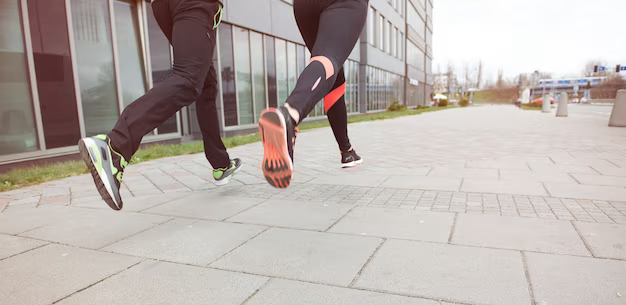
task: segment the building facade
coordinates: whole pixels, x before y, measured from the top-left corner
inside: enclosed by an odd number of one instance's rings
[[[35,160],[75,155],[79,138],[110,131],[123,109],[130,103],[167,77],[172,65],[172,49],[154,19],[149,1],[143,0],[2,0],[0,8],[0,166]],[[260,114],[265,107],[281,105],[294,87],[298,76],[307,65],[310,55],[300,35],[293,15],[292,0],[225,0],[223,20],[217,31],[218,43],[214,57],[220,91],[217,99],[223,135],[254,131]],[[361,113],[384,110],[394,101],[413,107],[425,104],[432,89],[432,0],[370,0],[368,19],[360,39],[344,67],[347,81],[346,102],[349,113]],[[182,110],[144,138],[144,143],[199,139],[195,105]],[[308,119],[324,118],[324,110],[321,102]]]

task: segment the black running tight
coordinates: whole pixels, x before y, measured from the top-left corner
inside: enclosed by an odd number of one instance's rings
[[[341,150],[345,152],[350,149],[350,145],[347,133],[347,114],[344,95],[345,89],[345,78],[343,70],[343,65],[352,51],[361,33],[367,17],[368,0],[294,0],[294,11],[297,24],[305,42],[311,53],[311,62],[305,69],[298,79],[296,87],[286,101],[292,107],[299,111],[301,121],[312,111],[318,101],[324,98],[325,108],[334,133]]]

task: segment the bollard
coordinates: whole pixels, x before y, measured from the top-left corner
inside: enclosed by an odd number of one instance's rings
[[[558,117],[568,117],[568,97],[566,92],[562,92],[560,97],[556,115]]]
[[[609,122],[609,126],[616,127],[626,127],[626,90],[622,89],[617,92],[617,96],[614,104]]]
[[[542,112],[545,113],[550,113],[551,111],[551,107],[550,100],[548,95],[546,95],[543,97],[542,108]]]

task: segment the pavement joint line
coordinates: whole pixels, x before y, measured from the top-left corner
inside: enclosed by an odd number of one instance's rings
[[[231,216],[219,220],[225,222],[232,218],[237,216],[254,208],[268,202],[268,201],[272,199],[268,198],[259,203],[249,207]]]
[[[210,265],[220,260],[235,251],[240,248],[245,244],[256,238],[262,234],[268,231],[274,227],[268,227],[263,230],[257,234],[246,240],[229,251],[225,253],[216,259],[205,265],[204,267],[210,267]]]
[[[529,272],[527,260],[526,256],[525,251],[519,251],[522,260],[524,272],[530,298],[531,302],[531,305],[533,305],[537,304],[535,299],[534,294],[532,283]]]
[[[337,224],[341,221],[357,207],[359,205],[353,205],[348,211],[333,223],[326,229],[321,232],[327,232],[331,229]]]
[[[570,172],[566,173],[575,181],[579,184],[581,184],[579,180],[574,177],[576,176],[572,175],[574,174]]]
[[[154,225],[135,233],[131,235],[125,237],[121,239],[105,245],[105,246],[100,247],[95,249],[95,250],[99,250],[111,245],[128,239],[147,231],[155,228],[162,225],[172,221],[176,219],[175,217],[169,216],[171,218],[165,221]]]
[[[173,202],[171,201],[181,200],[193,195],[193,192],[190,192],[190,193],[177,198],[175,198],[169,199],[164,202],[147,208],[136,211],[136,213],[142,213],[147,210],[149,209],[156,208],[161,206]]]
[[[385,243],[387,240],[387,238],[383,238],[377,247],[373,252],[368,259],[360,269],[355,276],[351,282],[348,286],[349,288],[353,287],[361,276],[364,271],[373,259],[374,259],[376,255]]]
[[[149,182],[157,189],[163,194],[164,193],[150,178],[143,172],[140,173],[142,177],[143,177]]]
[[[593,258],[598,258],[594,252],[593,251],[593,250],[587,242],[585,238],[583,236],[579,229],[575,224],[574,221],[569,221],[572,226],[583,243]]]
[[[458,217],[459,213],[454,213],[454,215],[453,224],[452,224],[448,240],[447,239],[447,244],[451,244],[454,233],[456,228],[457,222]]]
[[[270,277],[267,281],[256,290],[241,303],[241,305],[244,305],[256,295],[267,286],[270,285],[268,284],[274,280],[275,279]]]
[[[382,290],[369,288],[353,287],[349,287],[336,284],[307,280],[292,278],[275,276],[243,271],[222,268],[209,266],[205,269],[209,269],[227,272],[244,274],[253,276],[262,277],[273,279],[285,280],[307,284],[311,284],[324,286],[328,287],[345,289],[361,291],[366,292],[371,292],[384,294],[389,295],[406,297],[415,299],[436,301],[438,302],[443,301],[455,304],[466,305],[474,305],[474,304],[438,298],[426,296],[408,294],[396,292]]]
[[[44,244],[31,249],[26,250],[9,256],[4,258],[0,258],[0,261],[2,261],[19,255],[24,254],[28,252],[36,250],[52,244],[52,242],[46,241],[47,243]]]
[[[59,299],[53,302],[52,303],[52,304],[56,304],[61,301],[81,292],[94,286],[108,279],[117,275],[134,267],[138,265],[147,260],[148,259],[144,259],[130,266],[112,274],[104,278],[89,285],[71,293],[70,294]]]

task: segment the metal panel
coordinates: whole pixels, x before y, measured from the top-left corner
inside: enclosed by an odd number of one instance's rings
[[[82,103],[82,98],[80,92],[80,82],[78,73],[76,53],[73,28],[73,22],[71,14],[71,5],[70,0],[65,0],[66,8],[66,14],[68,26],[68,31],[70,47],[70,53],[72,68],[75,90],[79,123],[80,129],[81,137],[86,137],[84,117]]]

